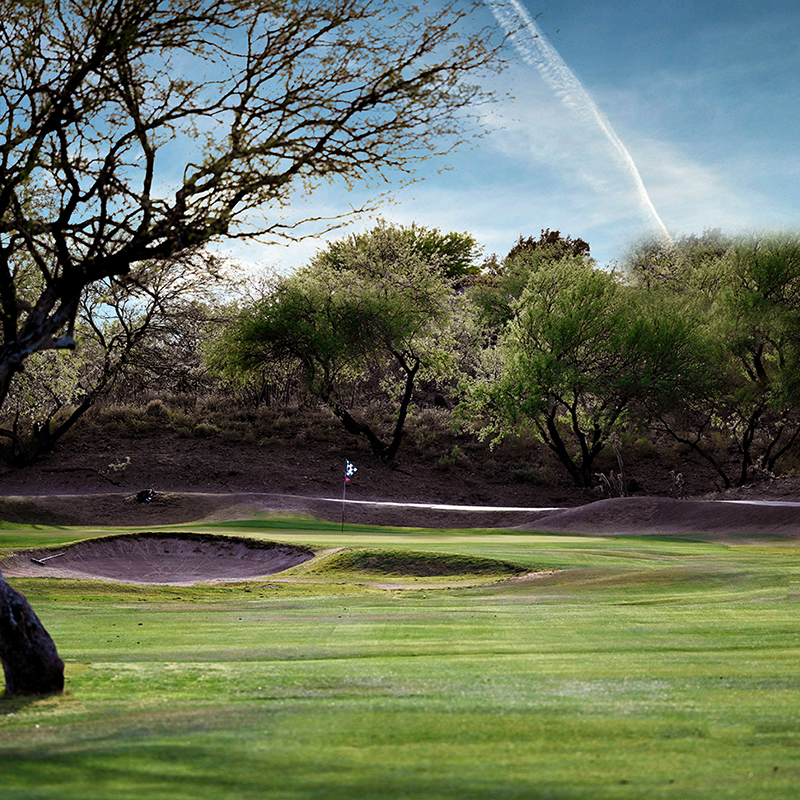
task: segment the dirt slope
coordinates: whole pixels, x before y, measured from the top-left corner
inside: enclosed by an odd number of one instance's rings
[[[800,500],[800,479],[769,481],[722,494],[702,494],[714,483],[682,463],[693,500],[668,499],[667,464],[643,462],[631,466],[641,490],[638,497],[601,500],[597,493],[579,490],[559,476],[545,484],[513,480],[515,461],[488,461],[486,453],[473,452],[445,467],[407,446],[398,464],[390,467],[373,458],[360,442],[334,430],[326,441],[310,441],[300,437],[264,444],[225,441],[219,438],[185,438],[168,431],[155,436],[72,437],[31,468],[0,470],[0,521],[58,525],[157,526],[205,520],[226,521],[272,510],[301,513],[332,521],[341,521],[345,457],[359,468],[347,491],[346,522],[411,527],[511,527],[585,533],[705,533],[729,531],[744,535],[769,529],[781,536],[797,536],[798,511],[786,507],[766,508],[706,503],[712,499],[743,499]],[[473,510],[477,507],[558,508],[563,510],[538,513]],[[430,504],[457,505],[462,509],[448,511],[430,508]],[[137,495],[153,489],[151,502],[137,502]],[[398,505],[371,505],[372,501],[389,501]]]

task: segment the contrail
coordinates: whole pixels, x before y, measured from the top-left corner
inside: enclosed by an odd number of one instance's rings
[[[606,117],[555,48],[549,43],[542,32],[518,0],[505,0],[501,2],[486,0],[497,21],[506,32],[526,63],[537,68],[544,80],[564,103],[583,117],[595,123],[611,144],[633,179],[640,202],[666,240],[671,241],[670,234],[653,205],[634,160]]]

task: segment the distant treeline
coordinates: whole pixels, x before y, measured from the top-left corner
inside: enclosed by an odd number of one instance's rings
[[[334,241],[293,275],[223,276],[218,264],[197,255],[181,264],[147,264],[147,281],[116,281],[94,286],[83,298],[76,334],[80,346],[73,356],[51,351],[31,356],[6,405],[3,456],[11,464],[29,463],[48,449],[95,403],[125,402],[165,393],[192,401],[221,394],[240,407],[325,405],[351,434],[365,438],[375,455],[393,461],[401,451],[406,420],[417,408],[436,405],[452,409],[454,422],[490,441],[532,433],[556,456],[577,486],[593,486],[598,455],[633,433],[669,438],[689,449],[714,469],[725,487],[793,470],[800,423],[800,235],[788,232],[728,238],[716,229],[670,242],[655,240],[635,246],[622,264],[612,268],[596,265],[587,242],[548,230],[517,242],[505,258],[484,257],[472,235],[381,223],[371,231]]]

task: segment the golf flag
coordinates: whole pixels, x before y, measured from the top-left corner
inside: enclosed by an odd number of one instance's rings
[[[347,458],[345,461],[345,474],[343,486],[342,518],[342,522],[341,529],[343,534],[344,524],[345,502],[347,485],[350,481],[351,477],[356,473],[357,469]]]

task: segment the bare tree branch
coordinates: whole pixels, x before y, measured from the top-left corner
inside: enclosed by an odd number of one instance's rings
[[[6,79],[0,90],[0,299],[4,342],[0,350],[0,404],[27,356],[42,349],[74,347],[72,329],[83,287],[112,276],[125,275],[139,261],[170,258],[224,237],[260,236],[269,239],[303,236],[302,223],[282,218],[296,194],[311,191],[322,181],[379,179],[391,172],[413,177],[413,165],[434,153],[445,153],[464,136],[466,118],[482,94],[464,78],[498,66],[498,52],[485,33],[463,34],[472,6],[454,0],[427,14],[383,0],[269,0],[37,0],[21,5],[3,0],[0,18],[0,66]],[[36,276],[27,286],[18,280],[22,273]]]

